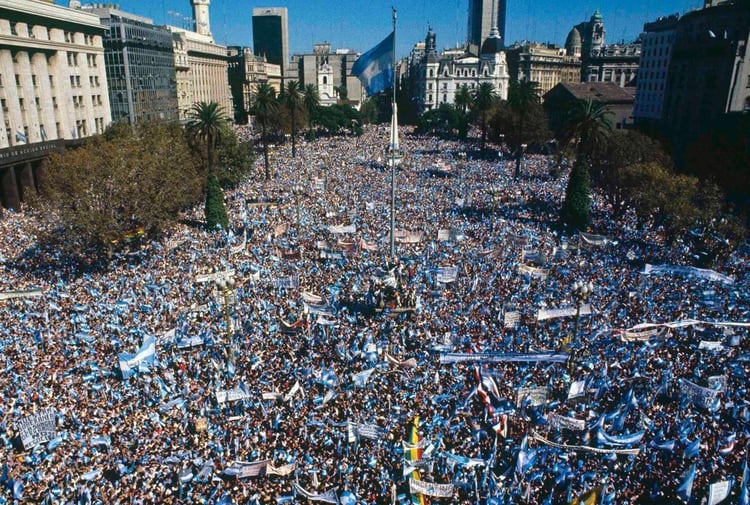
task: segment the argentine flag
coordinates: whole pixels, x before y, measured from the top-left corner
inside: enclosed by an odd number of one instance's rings
[[[393,31],[390,35],[373,48],[361,55],[354,64],[351,71],[354,76],[358,77],[366,91],[368,97],[392,86],[394,81],[394,68],[393,64],[394,54],[394,45],[395,35]]]
[[[153,336],[149,336],[145,338],[141,347],[135,354],[122,353],[118,354],[118,359],[119,365],[123,378],[127,378],[135,374],[141,366],[153,364],[155,357],[155,340]]]

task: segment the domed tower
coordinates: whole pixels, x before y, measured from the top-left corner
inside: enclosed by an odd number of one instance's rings
[[[605,29],[602,15],[598,9],[596,9],[590,20],[591,33],[590,38],[590,45],[589,52],[597,52],[605,45]]]
[[[575,26],[569,33],[566,40],[565,45],[566,51],[569,56],[574,56],[580,59],[582,48],[582,38],[580,32]]]

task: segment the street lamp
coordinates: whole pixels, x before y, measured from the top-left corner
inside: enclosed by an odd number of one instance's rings
[[[303,188],[299,184],[295,184],[292,189],[292,193],[293,193],[295,197],[296,207],[296,217],[297,233],[299,237],[300,231],[300,205],[299,198],[303,193]]]
[[[233,360],[234,356],[232,341],[232,335],[233,331],[231,317],[230,304],[232,293],[235,286],[235,282],[233,278],[227,275],[218,277],[215,281],[216,286],[221,292],[223,296],[224,306],[224,312],[226,328],[226,340],[230,348],[230,355]]]
[[[593,293],[595,285],[591,281],[587,282],[577,281],[571,286],[571,290],[570,292],[576,304],[576,310],[573,335],[572,336],[573,339],[578,340],[578,334],[580,315],[582,305],[586,302]],[[573,367],[575,360],[575,351],[571,350],[569,369]]]
[[[521,165],[524,154],[527,147],[527,144],[523,143],[525,144],[521,144],[517,153],[516,166],[514,178],[516,179],[519,178]]]

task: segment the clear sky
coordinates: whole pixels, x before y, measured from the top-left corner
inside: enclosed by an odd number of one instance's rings
[[[429,24],[435,29],[439,49],[465,41],[466,33],[468,0],[297,0],[256,2],[251,0],[211,0],[210,12],[212,32],[218,43],[229,45],[252,46],[252,8],[257,7],[285,6],[288,10],[289,21],[290,53],[311,53],[314,42],[331,42],[332,49],[343,48],[364,51],[375,45],[391,31],[391,5],[398,10],[397,57],[406,56],[416,42],[424,39]],[[591,17],[595,8],[599,8],[604,18],[607,42],[635,39],[642,29],[643,23],[664,15],[684,12],[702,6],[703,0],[507,0],[506,42],[525,40],[563,44],[572,26]],[[179,26],[184,22],[178,16],[188,17],[192,15],[190,0],[120,0],[119,4],[122,10],[152,18],[158,24],[170,24]],[[67,5],[67,0],[56,0],[58,4]]]

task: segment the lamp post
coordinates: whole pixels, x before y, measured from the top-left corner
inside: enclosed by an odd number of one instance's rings
[[[516,166],[514,178],[516,179],[519,178],[521,165],[527,146],[525,143],[520,145],[517,155],[516,164]]]
[[[576,304],[576,310],[573,335],[572,338],[578,341],[578,334],[580,315],[582,305],[587,301],[594,291],[594,285],[591,281],[587,282],[577,281],[571,286],[571,294]],[[575,351],[571,350],[569,369],[572,369],[575,363]]]
[[[235,282],[232,277],[224,275],[217,278],[215,281],[217,288],[221,290],[223,296],[225,321],[226,327],[226,343],[229,344],[229,350],[231,359],[234,359],[234,355],[232,341],[232,335],[233,331],[231,318],[230,303],[233,290],[235,286]]]
[[[295,184],[292,189],[292,191],[295,197],[296,209],[296,218],[297,234],[299,237],[300,231],[300,205],[299,198],[303,193],[303,188],[299,184]]]

